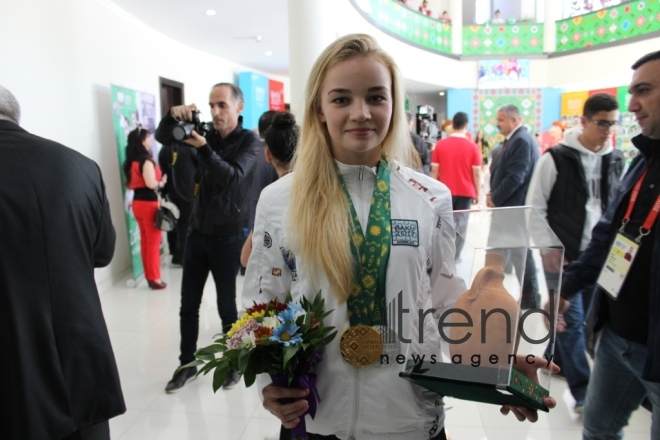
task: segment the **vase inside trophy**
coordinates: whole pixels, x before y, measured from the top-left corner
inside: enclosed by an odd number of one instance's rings
[[[497,367],[510,365],[509,356],[516,353],[519,339],[517,328],[520,314],[520,309],[517,302],[504,287],[504,256],[498,253],[488,252],[485,258],[485,265],[477,274],[470,288],[458,298],[454,307],[468,314],[451,313],[452,322],[466,324],[468,315],[472,325],[450,327],[450,337],[452,341],[463,341],[450,344],[450,352],[453,360],[455,355],[460,355],[462,364],[469,364],[475,355],[479,356],[481,366]]]

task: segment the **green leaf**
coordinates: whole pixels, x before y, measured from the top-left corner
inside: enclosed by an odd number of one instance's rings
[[[213,388],[214,392],[221,388],[225,381],[228,375],[229,367],[227,363],[221,363],[216,369],[214,373],[213,382]]]
[[[225,350],[225,346],[224,346],[220,344],[213,344],[211,345],[200,349],[195,352],[195,356],[198,357],[205,355],[214,354],[222,352]]]
[[[246,374],[243,376],[246,387],[249,387],[254,384],[254,383],[256,379],[256,375],[252,373],[248,374]]]
[[[249,364],[250,358],[252,351],[245,350],[241,350],[240,354],[238,358],[238,368],[241,373],[244,373],[247,369]]]
[[[296,346],[289,346],[284,348],[284,353],[283,364],[285,367],[288,363],[295,355],[298,351],[299,350],[299,346],[295,345]]]

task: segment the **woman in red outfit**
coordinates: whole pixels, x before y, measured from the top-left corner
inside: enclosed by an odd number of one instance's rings
[[[146,278],[150,288],[156,290],[165,288],[167,284],[162,281],[160,273],[160,247],[162,236],[162,232],[154,226],[159,205],[158,197],[156,190],[164,185],[166,178],[152,157],[150,151],[152,144],[151,132],[139,126],[129,133],[126,149],[126,158],[123,165],[123,170],[127,180],[127,187],[134,190],[134,196],[132,204],[133,213],[139,226],[141,239],[141,254]]]

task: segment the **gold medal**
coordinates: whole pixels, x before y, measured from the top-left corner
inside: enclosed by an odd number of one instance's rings
[[[368,367],[378,361],[383,350],[383,344],[379,332],[375,329],[371,327],[360,324],[349,328],[342,334],[340,342],[340,351],[346,362],[356,367]]]

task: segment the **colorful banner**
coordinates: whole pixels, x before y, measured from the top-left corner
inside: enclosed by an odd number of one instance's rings
[[[436,19],[440,14],[440,10],[434,18],[418,13],[416,4],[413,9],[393,0],[351,0],[351,2],[363,17],[380,29],[394,37],[407,43],[429,50],[440,53],[450,54],[452,50],[451,24],[445,24]]]
[[[607,93],[616,97],[617,96],[617,92],[616,87],[608,87],[610,88],[603,89],[589,90],[589,96],[593,96],[597,93]]]
[[[478,89],[526,88],[529,87],[530,77],[530,59],[524,59],[508,58],[510,59],[497,59],[479,60],[478,65],[479,72],[478,75]]]
[[[243,72],[239,74],[239,87],[243,93],[245,106],[242,113],[243,119],[243,127],[247,129],[252,129],[258,127],[258,122],[261,115],[269,109],[269,81],[267,77],[253,72]]]
[[[566,93],[562,95],[561,116],[564,117],[581,116],[583,111],[584,104],[590,95],[588,91],[583,91],[579,92]]]
[[[113,108],[113,119],[119,163],[119,169],[125,208],[125,215],[134,280],[139,280],[143,274],[143,266],[141,257],[139,228],[130,208],[130,204],[132,200],[132,191],[126,189],[126,180],[122,167],[125,157],[125,150],[129,133],[139,125],[153,133],[156,129],[155,102],[155,96],[150,94],[135,91],[127,88],[111,85],[111,96]],[[153,157],[158,157],[158,148],[155,142],[152,152]]]
[[[492,146],[502,142],[503,138],[497,128],[497,110],[504,105],[511,104],[517,105],[522,115],[523,124],[531,134],[540,133],[542,128],[543,114],[542,89],[506,89],[474,90],[472,99],[473,105],[472,111],[473,129],[474,134],[480,129],[484,130],[485,136]]]
[[[282,82],[277,81],[273,80],[269,80],[269,110],[280,111],[285,111],[284,85]]]
[[[628,2],[592,13],[556,22],[556,52],[565,52],[599,45],[656,32],[660,32],[660,0],[637,0],[639,1]]]
[[[543,23],[519,23],[510,25],[475,25],[463,27],[463,55],[487,55],[491,54],[506,55],[537,54],[543,54],[543,31],[544,27]]]

